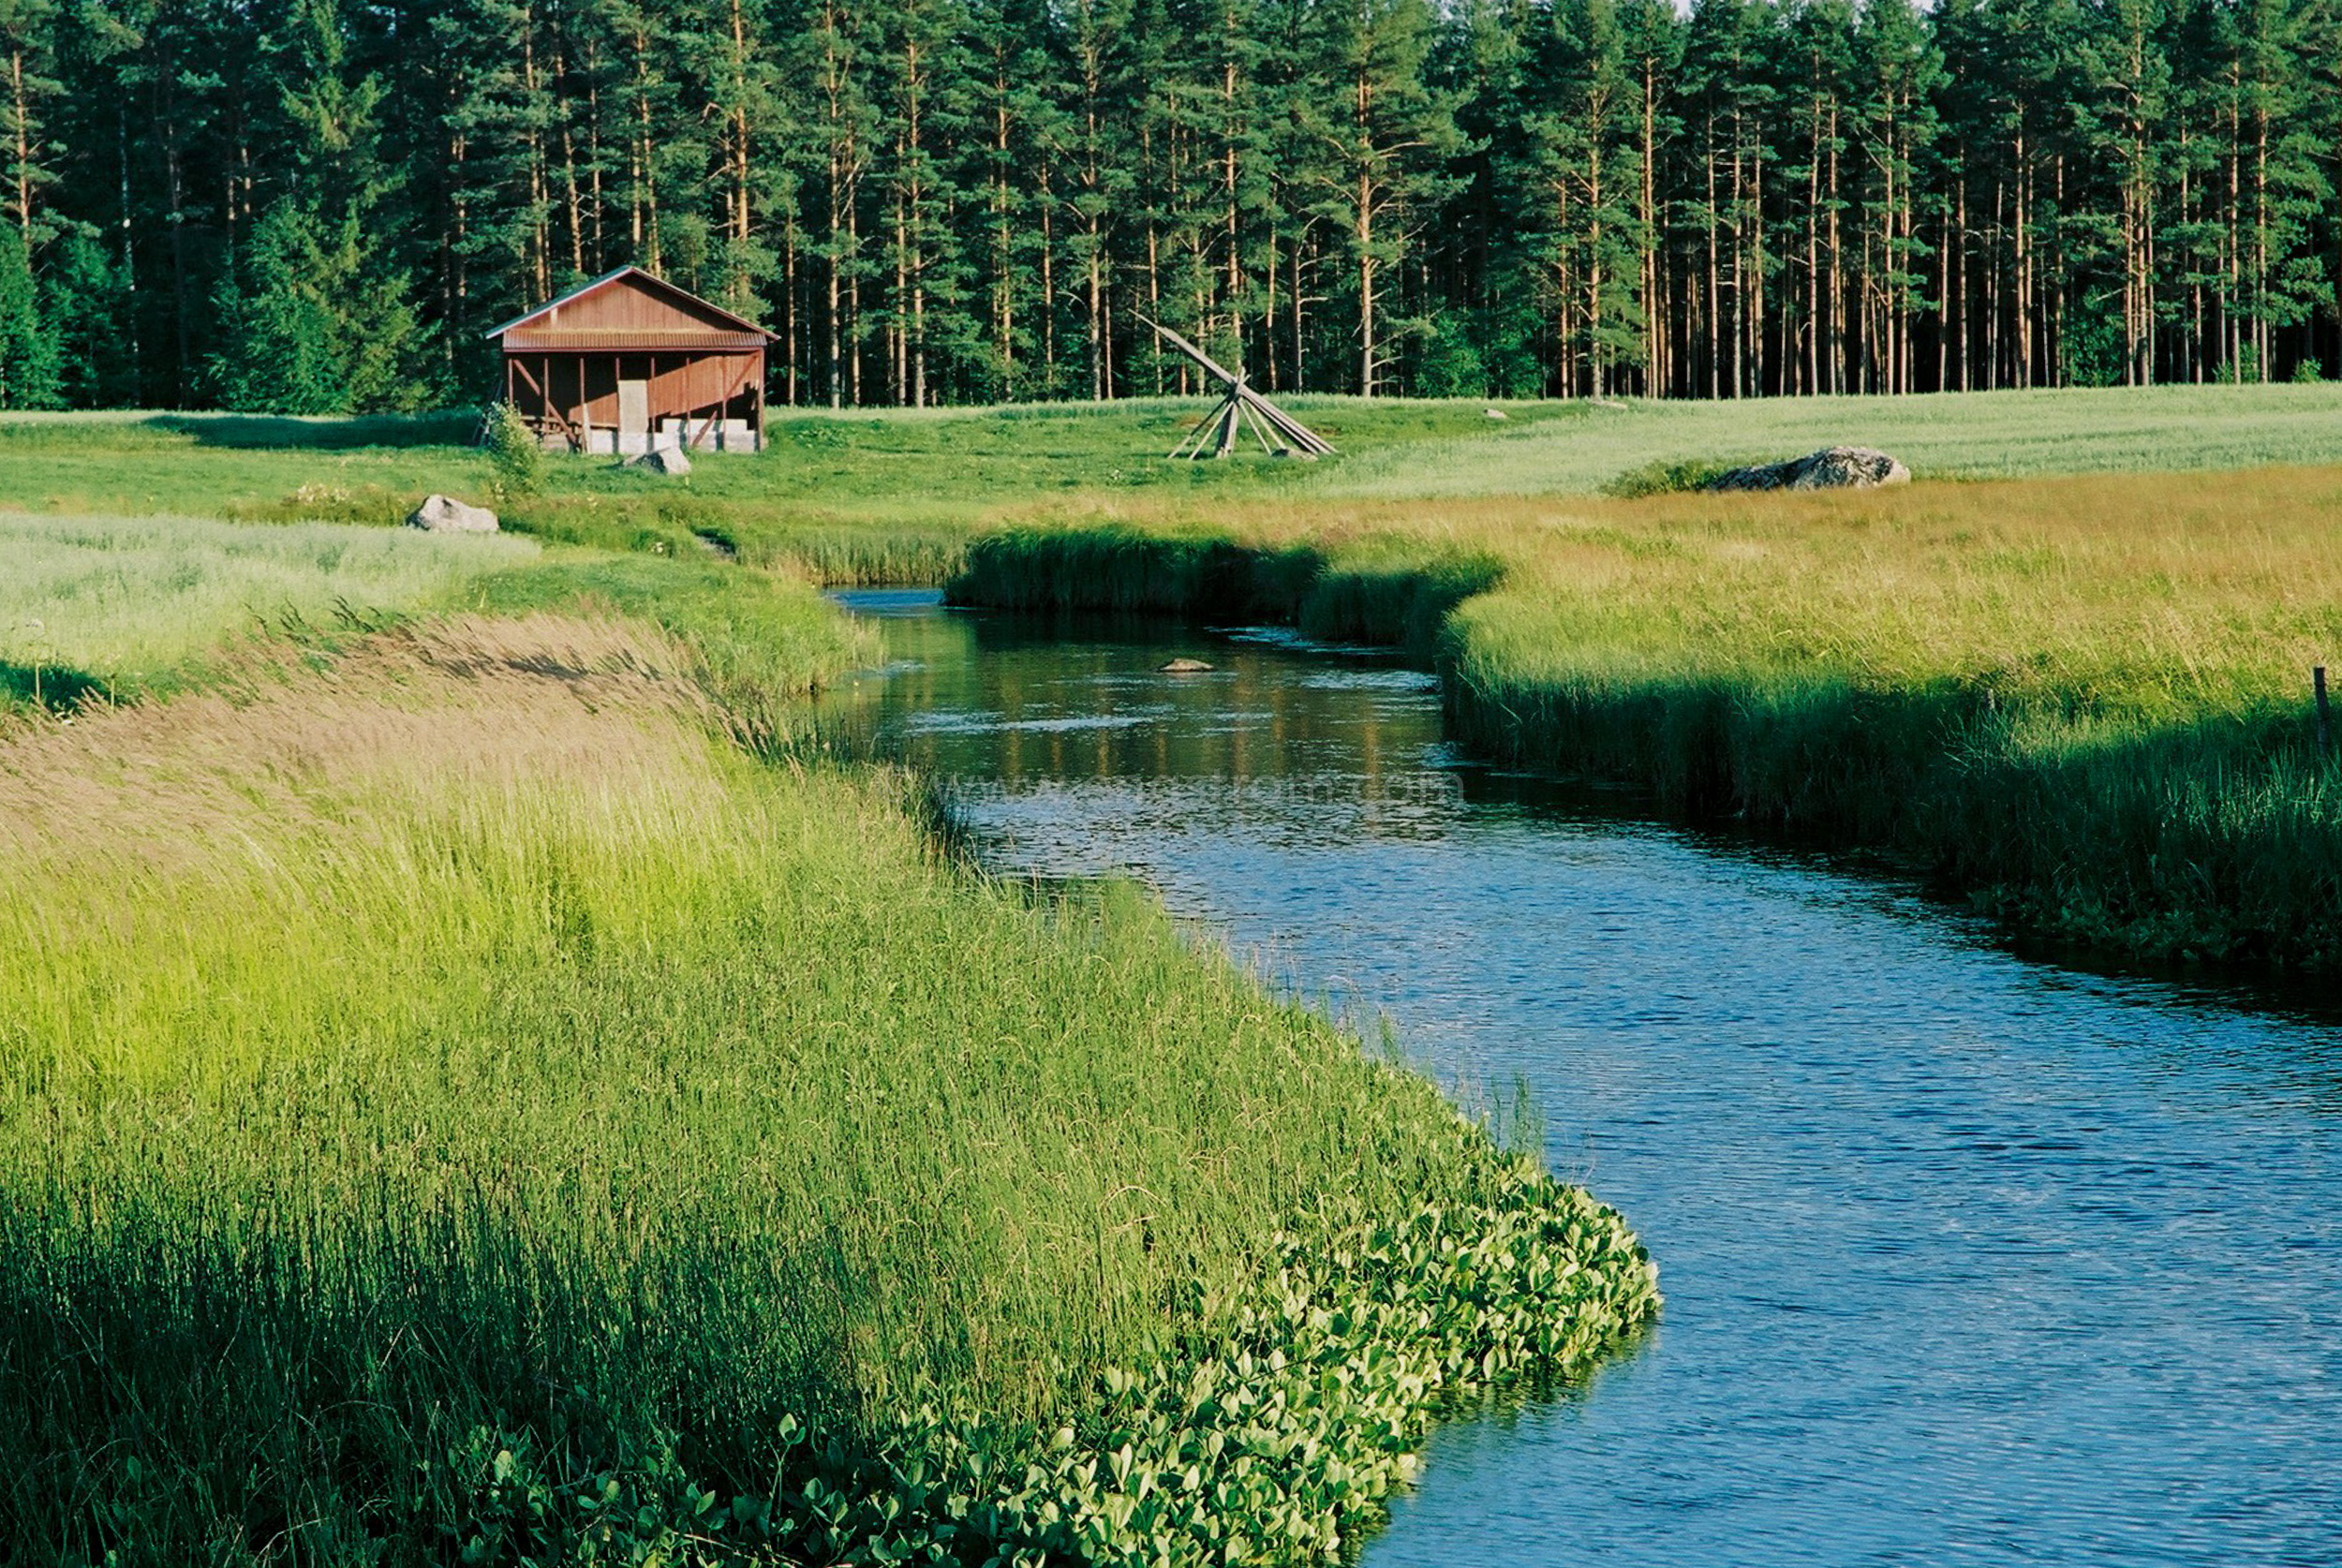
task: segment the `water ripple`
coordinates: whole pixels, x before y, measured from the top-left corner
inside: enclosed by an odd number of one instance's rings
[[[832,700],[835,722],[952,778],[957,809],[995,865],[1050,877],[1131,870],[1297,992],[1395,1022],[1405,1049],[1462,1095],[1524,1079],[1543,1112],[1548,1160],[1627,1212],[1661,1261],[1667,1317],[1640,1350],[1569,1397],[1490,1409],[1437,1433],[1420,1483],[1365,1552],[1366,1564],[2335,1564],[2342,1561],[2342,1032],[2328,996],[2275,996],[2027,963],[1978,926],[1890,882],[1639,822],[1611,801],[1470,768],[1440,741],[1435,691],[1413,672],[1259,640],[1219,643],[1210,679],[1171,688],[1152,673],[1167,646],[1131,637],[1067,643],[1008,620],[943,615],[900,598],[882,604],[890,642],[922,668]]]

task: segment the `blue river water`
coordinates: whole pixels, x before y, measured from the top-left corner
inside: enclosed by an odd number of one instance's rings
[[[1296,647],[1271,636],[1053,625],[940,610],[931,594],[844,595],[851,609],[881,618],[894,664],[826,702],[839,732],[933,772],[988,864],[1045,878],[1128,870],[1270,977],[1363,1022],[1387,1017],[1409,1055],[1467,1102],[1525,1082],[1542,1114],[1548,1162],[1625,1212],[1660,1263],[1667,1307],[1656,1332],[1579,1390],[1464,1413],[1435,1432],[1418,1483],[1363,1552],[1367,1568],[1460,1564],[2342,1564],[2342,1004],[2317,990],[2277,994],[2085,972],[2015,957],[1984,929],[1903,886],[1821,862],[1655,824],[1598,795],[1469,767],[1444,744],[1431,682],[1382,658]],[[1158,673],[1175,653],[1212,662],[1201,675]]]

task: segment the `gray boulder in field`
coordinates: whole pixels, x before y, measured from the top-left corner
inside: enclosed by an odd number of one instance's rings
[[[432,494],[406,519],[408,526],[433,532],[456,533],[491,533],[500,531],[497,513],[487,509],[467,504],[440,494]]]
[[[1841,446],[1826,449],[1798,459],[1732,469],[1709,481],[1704,488],[1712,492],[1867,488],[1908,482],[1912,477],[1907,467],[1889,453],[1872,449]]]
[[[660,446],[631,459],[628,466],[646,469],[669,476],[686,474],[691,471],[690,460],[679,445]]]

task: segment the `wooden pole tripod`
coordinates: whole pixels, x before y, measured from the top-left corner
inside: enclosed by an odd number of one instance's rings
[[[1170,458],[1224,458],[1234,453],[1240,423],[1251,430],[1265,451],[1272,455],[1291,455],[1312,461],[1334,451],[1328,443],[1249,387],[1242,377],[1224,368],[1182,335],[1144,316],[1138,318],[1224,389],[1223,400],[1213,412],[1169,453]],[[1271,434],[1282,439],[1282,447],[1272,443]]]

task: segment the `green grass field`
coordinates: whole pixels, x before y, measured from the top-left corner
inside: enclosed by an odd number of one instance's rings
[[[1620,1219],[1501,1149],[1423,1082],[1180,939],[1149,898],[1116,885],[1044,903],[975,875],[940,848],[912,780],[821,763],[792,746],[795,693],[877,650],[802,580],[711,556],[430,537],[371,526],[31,517],[0,531],[0,581],[117,700],[50,698],[0,722],[0,1524],[12,1561],[58,1564],[1256,1560],[1333,1559],[1403,1476],[1438,1402],[1505,1375],[1575,1376],[1656,1309],[1653,1272]]]
[[[1901,852],[2027,925],[2142,954],[2342,962],[2332,914],[2337,856],[2320,765],[2296,755],[2307,668],[2336,658],[2330,566],[2342,443],[2342,388],[2308,384],[1736,403],[1515,406],[1497,422],[1479,405],[1296,400],[1344,450],[1328,463],[1170,464],[1160,457],[1200,402],[805,416],[778,420],[770,452],[706,460],[680,484],[580,459],[553,460],[540,492],[500,499],[511,521],[542,541],[719,571],[714,555],[831,582],[941,581],[962,572],[968,540],[1027,525],[1114,542],[1122,529],[1283,553],[1237,572],[1260,591],[1220,613],[1299,614],[1320,629],[1445,646],[1457,724],[1487,751],[1644,782],[1668,803]],[[74,464],[188,510],[255,520],[394,520],[426,486],[488,495],[486,460],[448,441],[462,421],[301,422],[178,416],[0,421],[0,473],[21,492],[71,479]],[[1788,456],[1835,439],[1879,444],[1907,459],[1921,482],[1878,498],[1604,498],[1595,493],[1652,466]],[[1174,610],[1223,567],[1171,550],[1094,569],[998,551],[964,582],[968,593],[1012,603],[1091,599]],[[20,612],[8,681],[22,700],[27,612]]]
[[[90,688],[126,693],[150,688],[179,666],[244,630],[295,619],[322,622],[416,605],[450,597],[474,579],[540,557],[540,548],[527,539],[438,537],[409,531],[315,525],[259,529],[189,518],[54,516],[0,514],[0,702],[30,701],[45,675],[44,702],[68,702]]]
[[[470,447],[467,416],[317,422],[232,415],[0,415],[0,493],[24,510],[108,515],[171,514],[257,521],[394,522],[433,489],[498,504],[518,525],[551,540],[682,554],[713,538],[757,564],[803,566],[828,582],[942,580],[969,529],[1007,521],[1125,513],[1202,515],[1306,499],[1593,496],[1623,475],[1665,461],[1736,462],[1793,456],[1836,441],[1879,445],[1903,456],[1922,479],[2236,468],[2273,463],[2342,463],[2342,386],[2291,385],[1952,394],[1905,399],[1785,399],[1738,403],[1500,404],[1300,397],[1290,406],[1342,450],[1321,465],[1270,460],[1253,451],[1229,463],[1170,463],[1163,455],[1207,409],[1203,399],[955,410],[775,413],[767,452],[707,457],[680,483],[621,468],[609,459],[551,458],[541,495],[498,500],[487,459]]]
[[[525,536],[445,536],[353,524],[234,525],[190,518],[84,518],[0,513],[0,714],[35,705],[64,711],[89,695],[121,700],[204,683],[219,651],[251,639],[288,634],[316,643],[351,635],[386,619],[460,609],[509,614],[586,605],[651,621],[682,638],[699,658],[701,674],[720,689],[727,717],[768,740],[788,727],[789,703],[811,680],[879,658],[871,634],[820,606],[800,579],[722,565],[694,547],[678,560],[544,544]]]
[[[1836,444],[1871,446],[1895,453],[1921,479],[1991,479],[2107,472],[2165,472],[2342,463],[2342,384],[2061,390],[1895,397],[1789,398],[1699,403],[1637,402],[1580,409],[1576,418],[1519,427],[1501,425],[1476,438],[1377,451],[1323,476],[1319,495],[1389,498],[1593,495],[1623,475],[1655,463],[1697,461],[1727,465],[1779,460]]]
[[[1332,1557],[1398,1480],[1438,1398],[1509,1371],[1576,1372],[1655,1309],[1652,1273],[1618,1218],[1510,1159],[1418,1082],[1188,946],[1126,888],[1037,903],[976,878],[940,849],[906,780],[821,764],[795,745],[797,693],[877,652],[807,582],[942,579],[977,600],[1286,619],[1325,636],[1409,643],[1439,669],[1455,732],[1484,753],[1641,784],[1659,806],[1884,851],[2032,929],[2140,956],[2342,965],[2342,764],[2314,745],[2307,668],[2342,661],[2342,392],[2290,386],[1748,405],[1515,407],[1297,401],[1345,450],[1331,463],[1164,464],[1190,404],[789,419],[767,454],[706,460],[685,484],[557,459],[533,494],[500,496],[461,418],[330,422],[173,416],[1,421],[0,673],[0,1529],[32,1562],[618,1561]],[[1897,450],[1921,482],[1869,495],[1605,498],[1596,492],[1649,464],[1786,456],[1837,439]],[[528,538],[446,541],[384,527],[431,488],[495,500]]]

